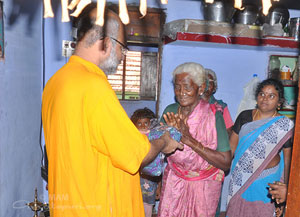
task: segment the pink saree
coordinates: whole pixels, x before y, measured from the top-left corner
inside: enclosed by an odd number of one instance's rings
[[[159,217],[214,217],[216,212],[220,195],[222,182],[224,175],[223,171],[212,166],[189,147],[184,145],[184,151],[176,151],[175,153],[168,157],[168,164],[164,173],[162,190],[158,214]],[[215,115],[207,102],[203,101],[200,101],[191,114],[187,122],[190,129],[191,134],[196,140],[201,142],[204,146],[215,150],[217,147],[217,135],[215,121]]]

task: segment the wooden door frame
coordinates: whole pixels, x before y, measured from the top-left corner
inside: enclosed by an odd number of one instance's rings
[[[289,181],[288,190],[287,201],[285,217],[295,217],[300,216],[300,102],[300,91],[299,93],[300,88],[298,88],[298,95],[297,107],[295,125],[294,138],[292,156]],[[300,55],[298,58],[298,72],[299,70],[299,65]],[[300,83],[298,80],[298,87],[299,87]]]

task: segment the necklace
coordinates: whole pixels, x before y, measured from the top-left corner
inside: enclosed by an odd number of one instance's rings
[[[256,111],[253,117],[253,120],[260,120],[261,119],[261,115],[260,114],[259,109],[256,109]],[[274,113],[271,117],[275,117],[277,114],[277,112],[276,109]]]

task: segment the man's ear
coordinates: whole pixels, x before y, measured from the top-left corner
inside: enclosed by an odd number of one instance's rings
[[[109,37],[105,37],[103,40],[103,44],[102,51],[101,51],[104,56],[109,56],[112,48],[112,43],[110,38]]]

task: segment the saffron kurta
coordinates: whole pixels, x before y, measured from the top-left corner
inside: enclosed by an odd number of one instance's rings
[[[130,120],[120,104],[105,75],[97,66],[77,56],[72,56],[67,64],[62,67],[48,82],[44,90],[42,105],[42,117],[47,151],[49,162],[49,181],[48,179],[50,214],[55,217],[102,217],[106,216],[119,217],[139,217],[144,216],[144,212],[140,187],[140,178],[138,172],[140,165],[150,148],[150,144],[147,138],[139,132]]]

